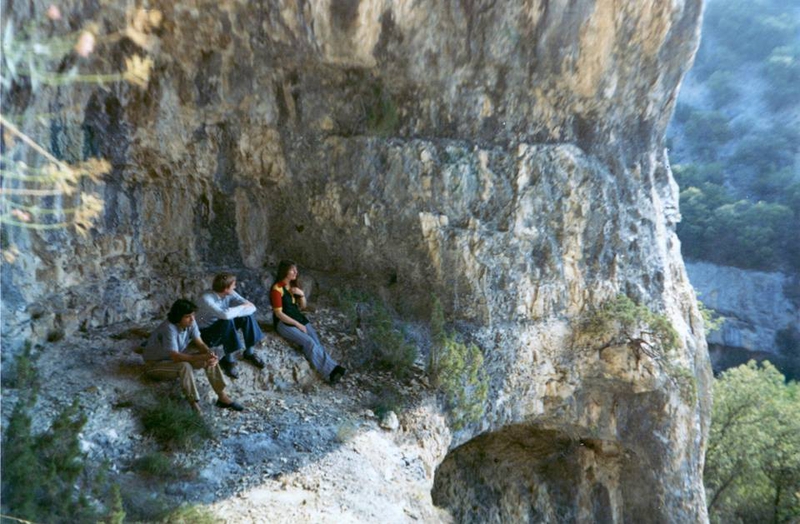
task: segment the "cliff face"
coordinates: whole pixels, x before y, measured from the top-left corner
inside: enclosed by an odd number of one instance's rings
[[[715,372],[739,365],[753,359],[761,360],[767,359],[778,367],[788,378],[793,379],[800,373],[800,356],[796,351],[800,313],[796,304],[797,279],[781,273],[745,270],[702,262],[687,263],[687,271],[701,301],[724,319],[720,329],[709,334],[708,341]]]
[[[104,215],[87,237],[8,231],[23,253],[3,270],[5,342],[152,316],[177,295],[192,295],[207,285],[207,275],[220,267],[239,270],[252,295],[258,295],[262,267],[287,256],[334,278],[358,277],[384,288],[411,312],[422,313],[431,290],[440,295],[448,310],[482,347],[492,388],[483,423],[458,433],[434,480],[434,500],[462,520],[506,519],[694,522],[706,520],[701,474],[708,405],[709,370],[703,333],[674,232],[678,196],[662,144],[677,87],[696,49],[700,1],[420,1],[362,0],[275,2],[150,2],[164,17],[155,37],[155,68],[146,91],[129,85],[75,89],[52,98],[16,96],[30,116],[54,105],[77,107],[51,127],[48,139],[65,159],[79,159],[89,152],[107,157],[114,169],[97,188],[105,199]],[[668,317],[680,334],[680,350],[670,363],[697,378],[697,395],[688,395],[675,386],[667,369],[620,346],[601,353],[575,343],[575,330],[584,311],[623,292]],[[89,3],[79,12],[111,26],[125,25],[125,14]],[[137,45],[125,38],[104,50],[115,61]],[[13,15],[31,15],[12,5]]]
[[[708,336],[709,343],[756,352],[777,353],[778,347],[776,340],[778,332],[788,329],[798,324],[800,313],[787,296],[786,289],[790,287],[791,279],[783,274],[752,271],[700,262],[687,264],[687,269],[702,302],[725,318],[722,328]]]

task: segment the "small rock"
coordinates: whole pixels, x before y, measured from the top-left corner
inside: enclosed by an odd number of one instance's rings
[[[389,411],[382,419],[379,424],[381,428],[391,431],[396,431],[399,427],[399,420],[397,416],[393,411]]]

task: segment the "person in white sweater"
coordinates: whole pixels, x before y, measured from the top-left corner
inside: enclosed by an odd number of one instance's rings
[[[256,307],[236,292],[236,276],[230,273],[220,273],[214,277],[211,290],[204,293],[198,302],[198,311],[196,317],[202,339],[210,348],[222,344],[225,354],[219,363],[226,375],[234,379],[238,378],[239,373],[236,361],[233,354],[237,351],[244,349],[242,358],[260,369],[264,369],[265,363],[255,352],[253,347],[265,338],[255,318]],[[237,333],[238,329],[242,331],[243,344]]]

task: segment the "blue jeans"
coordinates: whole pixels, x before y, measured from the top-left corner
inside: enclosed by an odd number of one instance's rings
[[[322,345],[316,332],[310,323],[305,325],[307,333],[303,333],[300,329],[278,321],[277,328],[278,333],[284,338],[295,344],[300,345],[305,356],[315,370],[326,379],[328,379],[332,371],[338,364],[326,351]]]
[[[253,346],[263,339],[264,336],[253,314],[247,316],[237,317],[233,319],[219,319],[209,326],[205,328],[200,329],[201,337],[206,344],[210,347],[221,345],[224,347],[225,355],[222,359],[233,363],[232,353],[243,348],[241,341],[238,336],[237,330],[241,329],[246,349],[245,354],[253,354]]]

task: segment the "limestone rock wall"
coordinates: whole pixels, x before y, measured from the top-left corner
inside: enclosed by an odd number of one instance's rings
[[[597,475],[577,472],[589,450],[578,455],[565,477],[551,479],[556,492],[576,479],[583,495],[542,493],[538,505],[480,497],[458,487],[461,460],[446,463],[438,489],[443,504],[455,514],[471,504],[510,518],[528,506],[549,515],[606,515],[610,521],[705,521],[701,475],[710,379],[704,337],[674,232],[678,196],[662,143],[678,85],[697,45],[700,0],[462,1],[340,0],[270,2],[147,2],[163,14],[152,56],[156,64],[147,90],[124,84],[32,97],[22,85],[8,102],[32,116],[54,105],[76,107],[50,127],[48,139],[68,161],[95,153],[111,160],[113,172],[93,188],[105,198],[105,213],[88,236],[8,231],[21,252],[14,265],[3,265],[5,339],[9,342],[154,315],[178,295],[195,295],[219,268],[240,270],[253,296],[260,297],[264,267],[288,256],[317,271],[343,278],[358,276],[388,291],[412,314],[428,313],[419,306],[433,290],[484,351],[492,388],[485,421],[458,434],[452,444],[494,449],[520,430],[532,440],[591,441]],[[571,335],[583,311],[622,292],[668,316],[680,334],[681,348],[673,363],[697,379],[696,396],[686,396],[662,367],[636,359],[622,347],[602,356],[573,345]],[[126,12],[89,2],[73,4],[74,13],[112,26],[125,24]],[[101,48],[101,65],[117,66],[138,45],[126,38]],[[46,3],[9,7],[14,17],[41,16]],[[487,482],[495,491],[501,484],[494,471]]]
[[[787,290],[792,286],[791,278],[783,274],[752,271],[700,262],[687,263],[687,270],[702,302],[725,318],[722,328],[708,336],[708,342],[724,346],[762,352],[775,353],[779,350],[776,341],[778,332],[800,325],[800,312],[788,297]]]

